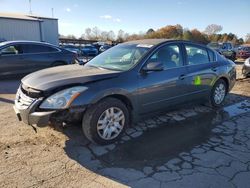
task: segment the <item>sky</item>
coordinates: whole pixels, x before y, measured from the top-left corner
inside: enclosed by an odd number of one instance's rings
[[[222,33],[226,32],[227,33],[231,32],[235,34],[239,37],[245,38],[246,34],[250,32],[250,0],[165,0],[31,0],[31,5],[32,13],[38,15],[50,17],[52,16],[52,7],[54,11],[54,17],[59,18],[59,34],[66,35],[72,34],[79,38],[83,34],[86,28],[92,28],[96,26],[100,29],[107,31],[112,30],[116,32],[120,29],[131,34],[142,32],[146,32],[149,28],[158,29],[167,25],[172,25],[179,24],[186,28],[192,29],[196,28],[203,32],[208,24],[220,24],[223,28]],[[29,0],[0,0],[0,12],[29,13]]]

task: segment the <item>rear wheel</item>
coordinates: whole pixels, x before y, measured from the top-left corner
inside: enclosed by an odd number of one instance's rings
[[[126,105],[119,100],[114,98],[107,98],[103,100],[94,105],[87,110],[83,118],[82,125],[83,131],[86,137],[91,141],[95,143],[103,145],[112,143],[119,139],[125,129],[128,125],[129,119],[129,113],[127,108]]]
[[[210,102],[211,106],[217,108],[222,106],[226,96],[227,92],[227,85],[225,81],[221,79],[217,81],[214,85],[211,92],[210,97]]]

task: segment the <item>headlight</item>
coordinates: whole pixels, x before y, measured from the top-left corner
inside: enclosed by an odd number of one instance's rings
[[[65,89],[56,93],[49,97],[45,100],[44,100],[40,106],[40,108],[45,109],[63,109],[67,108],[80,93],[88,89],[89,88],[81,86],[77,86],[71,88]]]
[[[250,66],[250,58],[246,59],[244,64],[247,66]]]

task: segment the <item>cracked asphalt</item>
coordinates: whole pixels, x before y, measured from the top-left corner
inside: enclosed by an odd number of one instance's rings
[[[50,126],[38,129],[36,134],[30,126],[18,122],[12,109],[13,101],[19,81],[0,81],[0,124],[1,128],[0,135],[0,187],[131,187],[206,187],[249,187],[250,179],[250,79],[239,79],[234,88],[228,96],[223,109],[216,110],[200,105],[187,105],[173,111],[163,113],[142,121],[127,130],[125,134],[119,142],[106,146],[99,146],[89,143],[82,133],[80,125],[74,125],[64,128],[57,126]]]

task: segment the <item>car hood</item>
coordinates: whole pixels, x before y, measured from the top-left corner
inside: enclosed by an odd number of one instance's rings
[[[73,65],[65,65],[63,66],[59,66],[42,70],[33,73],[28,75],[22,79],[22,84],[26,85],[25,86],[25,87],[32,88],[38,90],[44,91],[56,88],[62,86],[70,85],[75,84],[83,84],[99,80],[106,79],[118,76],[121,72],[87,66]]]

